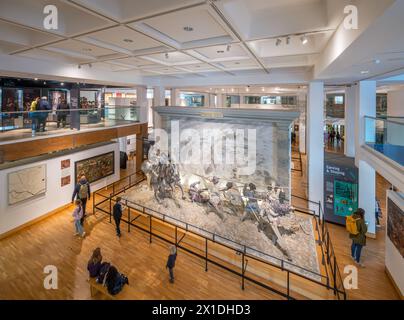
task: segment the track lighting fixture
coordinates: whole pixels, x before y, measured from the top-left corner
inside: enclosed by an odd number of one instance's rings
[[[229,45],[231,44],[227,45],[227,49],[226,49],[228,53],[231,49],[231,45]]]
[[[282,42],[282,40],[278,38],[276,41],[276,46],[279,46]]]
[[[169,54],[167,53],[165,53],[165,58],[168,59],[169,59]]]
[[[290,43],[290,38],[291,40],[290,36],[287,36],[286,39],[286,44],[289,45]]]

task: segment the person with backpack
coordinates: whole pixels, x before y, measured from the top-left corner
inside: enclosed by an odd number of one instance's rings
[[[116,228],[116,233],[118,237],[121,237],[120,224],[122,216],[122,212],[123,210],[121,202],[121,197],[118,197],[117,196],[115,205],[113,207],[113,217],[115,222]]]
[[[364,267],[364,265],[360,262],[362,250],[365,245],[366,247],[366,235],[368,228],[364,218],[365,216],[365,209],[359,208],[351,217],[347,217],[346,226],[349,233],[349,236],[352,241],[351,250],[351,257],[359,266]]]
[[[97,278],[100,273],[100,272],[102,265],[102,259],[101,250],[100,248],[96,248],[93,252],[91,257],[89,261],[88,262],[87,269],[89,272],[90,279],[91,278]]]
[[[85,176],[83,175],[80,179],[74,190],[72,198],[72,203],[73,203],[76,196],[77,196],[77,199],[81,200],[82,204],[83,212],[83,216],[81,222],[84,223],[84,220],[86,216],[86,207],[87,201],[91,199],[91,194],[90,185]]]
[[[39,96],[32,101],[32,102],[30,106],[30,112],[29,114],[31,119],[32,125],[32,131],[34,132],[38,132],[39,130],[38,114],[36,113],[39,101],[41,101],[40,100]]]
[[[170,283],[174,283],[174,269],[177,256],[177,249],[174,245],[170,247],[170,253],[165,267],[169,269]]]
[[[108,291],[111,295],[115,295],[119,293],[122,289],[125,284],[129,284],[128,279],[125,275],[119,273],[117,269],[113,266],[110,266],[105,278],[105,287],[106,285]]]
[[[78,199],[75,204],[76,204],[76,206],[74,210],[72,215],[74,220],[75,229],[76,231],[75,235],[78,235],[84,238],[86,233],[84,232],[83,227],[81,221],[83,214],[82,202]]]

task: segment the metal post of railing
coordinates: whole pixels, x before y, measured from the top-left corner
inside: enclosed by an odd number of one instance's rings
[[[333,272],[334,282],[334,293],[336,296],[337,292],[337,266],[336,257],[334,254],[334,268]]]
[[[109,201],[109,209],[110,221],[108,222],[112,223],[112,196],[110,196]]]
[[[205,270],[207,273],[208,269],[208,240],[209,239],[205,238]]]
[[[177,237],[178,239],[177,233],[177,229],[178,229],[176,225],[175,228],[175,245],[179,244],[178,243]]]
[[[128,208],[128,233],[130,233],[131,218],[131,211],[129,206]]]
[[[150,240],[149,240],[151,244],[152,242],[152,217],[150,214],[149,232],[150,232]]]
[[[242,290],[246,289],[245,288],[245,257],[246,251],[246,247],[245,245],[242,253]]]

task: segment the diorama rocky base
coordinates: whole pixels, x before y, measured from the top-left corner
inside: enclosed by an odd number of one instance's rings
[[[182,194],[179,189],[175,189],[173,198],[164,198],[160,203],[155,199],[154,194],[145,180],[144,182],[128,190],[123,198],[161,213],[212,233],[218,235],[218,242],[227,242],[219,236],[250,248],[247,252],[260,258],[276,264],[280,264],[279,260],[271,258],[270,256],[285,260],[285,267],[291,270],[318,280],[316,276],[310,272],[319,273],[319,269],[312,222],[310,218],[292,212],[283,216],[277,217],[277,224],[283,235],[279,242],[288,255],[285,255],[283,251],[263,232],[259,230],[256,223],[249,218],[241,222],[240,217],[226,213],[223,220],[211,209],[207,208],[207,205],[200,203],[192,202],[188,192],[184,189],[185,199],[182,198]],[[287,263],[287,261],[294,265],[302,268],[297,268]],[[232,247],[235,243],[227,243]],[[197,232],[200,230],[192,230]]]

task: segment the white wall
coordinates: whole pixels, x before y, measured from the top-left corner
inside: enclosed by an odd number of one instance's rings
[[[386,266],[395,283],[401,292],[401,296],[404,296],[404,259],[393,243],[391,241],[388,236],[386,231],[386,247],[385,260]],[[392,191],[388,191],[387,198],[389,198],[399,207],[404,211],[404,199],[398,194]]]
[[[3,170],[0,171],[0,235],[11,230],[40,217],[54,210],[71,202],[72,195],[74,188],[74,162],[113,151],[115,152],[115,174],[109,177],[103,179],[91,185],[91,190],[94,191],[120,179],[119,158],[119,142],[63,156]],[[7,184],[8,178],[8,173],[35,166],[41,165],[46,164],[47,179],[46,194],[42,196],[19,203],[12,206],[8,206],[8,188]],[[61,188],[61,160],[71,159],[71,165],[70,172],[71,176],[71,184]]]

